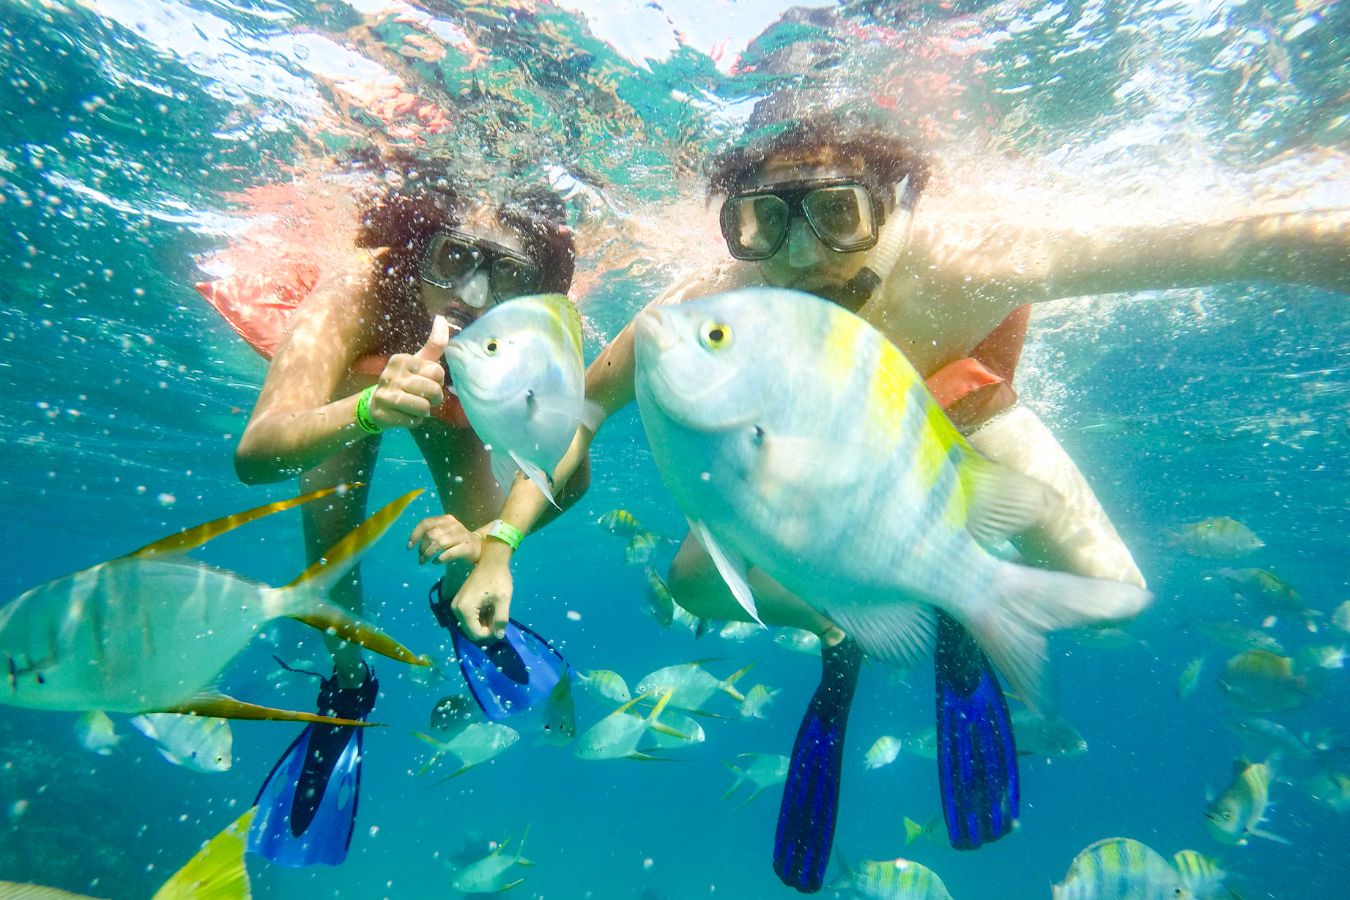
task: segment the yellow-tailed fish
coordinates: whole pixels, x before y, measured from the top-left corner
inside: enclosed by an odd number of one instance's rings
[[[650,699],[652,695],[640,695],[619,707],[582,734],[574,751],[580,759],[599,760],[625,758],[649,760],[658,758],[638,749],[638,745],[649,732],[662,731],[678,740],[687,740],[685,735],[660,721],[660,717],[672,697],[673,691],[667,690],[661,694],[652,710],[644,718],[628,711],[641,700]]]
[[[255,810],[251,808],[213,838],[179,870],[170,877],[153,896],[152,900],[249,900],[252,895],[244,860],[247,831]],[[96,900],[91,897],[41,885],[0,881],[0,897],[4,900]]]
[[[593,670],[579,673],[576,676],[583,689],[598,700],[625,703],[632,699],[631,691],[623,678],[616,672],[609,670]]]
[[[697,639],[703,637],[712,625],[710,620],[696,616],[688,611],[676,602],[672,611],[672,620],[674,624],[678,624],[685,628]]]
[[[941,878],[931,869],[919,863],[901,858],[885,861],[863,860],[854,867],[847,863],[840,854],[835,854],[843,870],[841,882],[835,887],[851,890],[856,896],[873,900],[952,900]]]
[[[740,704],[739,712],[742,718],[752,718],[761,719],[766,718],[765,709],[770,702],[775,698],[780,691],[772,689],[762,684],[757,684],[745,693],[745,700]]]
[[[1277,654],[1284,654],[1284,647],[1275,636],[1261,629],[1248,627],[1231,621],[1197,620],[1191,623],[1194,628],[1207,638],[1216,643],[1227,648],[1240,651],[1249,650],[1262,650]]]
[[[597,523],[614,535],[625,537],[631,537],[642,528],[640,523],[627,509],[617,508],[601,515]]]
[[[377,512],[286,586],[275,588],[182,556],[188,551],[238,526],[328,494],[332,489],[262,506],[172,535],[127,555],[34,588],[0,609],[0,702],[38,709],[125,712],[182,712],[232,718],[313,721],[330,724],[335,720],[314,714],[253,706],[221,695],[212,688],[216,678],[267,622],[287,616],[406,663],[427,664],[397,641],[325,599],[328,593],[421,491],[412,491]]]
[[[677,710],[668,707],[663,713],[661,723],[667,728],[650,730],[648,736],[651,747],[659,749],[672,749],[706,742],[706,734],[702,726],[690,716],[685,715]]]
[[[640,680],[636,688],[638,693],[655,695],[667,690],[671,691],[670,705],[685,710],[703,712],[706,704],[718,693],[726,694],[739,704],[745,701],[745,696],[734,687],[735,683],[754,666],[753,662],[723,679],[719,679],[702,667],[706,661],[700,660],[666,667],[652,672]]]
[[[1185,700],[1193,694],[1197,686],[1202,673],[1205,660],[1203,657],[1198,657],[1187,664],[1178,678],[1176,692],[1178,699]]]
[[[508,726],[493,722],[477,722],[467,726],[445,741],[417,731],[413,735],[430,744],[435,750],[434,754],[422,767],[417,774],[422,775],[429,771],[446,755],[452,756],[460,763],[459,768],[441,780],[445,781],[463,774],[472,768],[494,758],[519,741],[520,734]]]
[[[532,864],[522,856],[525,839],[528,835],[528,827],[513,853],[507,853],[506,849],[511,843],[510,838],[495,846],[487,856],[458,870],[451,880],[451,888],[464,893],[500,893],[515,887],[524,881],[524,877],[512,879],[512,866]]]
[[[1265,546],[1264,542],[1243,523],[1230,517],[1211,517],[1185,526],[1171,536],[1174,542],[1193,555],[1210,558],[1231,559],[1243,557]]]
[[[899,754],[902,744],[900,738],[890,735],[883,735],[874,742],[864,755],[864,764],[866,769],[876,769],[893,763]]]
[[[1224,887],[1228,873],[1219,865],[1218,861],[1194,850],[1184,849],[1174,854],[1173,860],[1175,868],[1182,882],[1197,900],[1210,900],[1214,898],[1230,896]]]
[[[645,570],[647,585],[647,608],[660,625],[668,628],[675,619],[677,608],[670,590],[661,577],[653,568],[649,567]]]
[[[747,616],[759,618],[744,572],[755,565],[851,634],[868,654],[884,662],[907,664],[930,648],[934,631],[934,607],[945,610],[968,630],[1030,706],[1044,702],[1047,631],[1133,617],[1148,605],[1152,595],[1135,586],[1022,566],[999,559],[989,551],[1054,511],[1059,499],[1047,486],[980,457],[953,426],[902,353],[862,319],[818,297],[787,290],[751,289],[645,310],[635,319],[636,394],[643,425],[663,480]]]
[[[593,405],[584,401],[584,371],[580,314],[564,295],[553,294],[515,299],[495,306],[454,337],[447,346],[447,359],[453,388],[476,435],[491,451],[493,473],[504,490],[509,488],[518,470],[555,504],[551,488],[553,473],[584,419],[592,430],[598,427]]]
[[[765,789],[781,784],[786,780],[789,763],[789,757],[777,754],[741,753],[736,758],[736,763],[724,762],[725,766],[735,774],[735,780],[722,796],[722,800],[728,800],[742,784],[750,784],[754,789],[737,804],[736,808],[746,805]]]
[[[232,733],[227,720],[215,717],[154,713],[135,717],[128,722],[155,744],[161,756],[170,763],[195,771],[208,774],[228,771],[232,764]]]
[[[658,543],[658,537],[654,533],[646,531],[640,531],[633,536],[625,548],[624,560],[626,565],[647,567],[651,561]]]
[[[1212,837],[1223,843],[1245,845],[1252,836],[1262,837],[1282,843],[1289,843],[1285,839],[1260,829],[1269,800],[1269,788],[1274,775],[1269,763],[1250,763],[1240,760],[1235,763],[1233,781],[1208,807],[1205,814]]]
[[[904,817],[902,822],[905,833],[905,844],[908,845],[922,838],[937,842],[936,834],[946,827],[942,814],[938,813],[933,816],[925,823],[920,823],[908,816]],[[945,838],[945,829],[943,833]]]
[[[1312,700],[1316,694],[1305,675],[1295,672],[1293,659],[1263,650],[1250,650],[1234,656],[1226,662],[1219,677],[1220,688],[1228,701],[1249,712],[1260,713],[1280,712],[1300,708]]]
[[[1193,896],[1165,858],[1143,843],[1127,838],[1110,838],[1093,843],[1075,857],[1063,881],[1052,887],[1052,900],[1190,900]]]
[[[75,731],[77,739],[82,747],[98,755],[105,756],[111,755],[124,738],[116,733],[114,724],[106,714],[98,710],[93,710],[81,715],[75,723]]]
[[[1238,715],[1230,715],[1223,718],[1225,727],[1240,738],[1248,758],[1268,758],[1276,756],[1286,760],[1308,761],[1314,757],[1314,748],[1308,744],[1315,741],[1306,732],[1302,738],[1280,723],[1263,718]]]

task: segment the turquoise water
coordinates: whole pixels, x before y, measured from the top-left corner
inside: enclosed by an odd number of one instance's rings
[[[440,152],[486,178],[510,171],[547,175],[566,191],[581,248],[577,294],[588,322],[588,358],[677,273],[723,252],[702,202],[700,164],[734,135],[756,97],[805,80],[830,96],[878,101],[978,189],[1018,205],[1048,182],[1181,216],[1189,198],[1235,198],[1257,190],[1344,205],[1345,167],[1323,151],[1347,141],[1346,5],[1331,3],[849,4],[783,13],[786,4],[435,3],[422,5],[0,0],[0,257],[8,301],[0,309],[0,433],[8,508],[0,549],[0,598],[119,554],[180,528],[289,494],[237,484],[230,457],[265,366],[194,291],[220,250],[266,220],[285,234],[295,211],[255,193],[263,185],[323,182],[322,160],[370,145]],[[925,821],[939,810],[932,762],[903,753],[892,766],[866,772],[861,755],[880,734],[910,735],[931,723],[932,677],[922,666],[902,682],[879,667],[865,669],[850,728],[836,852],[853,859],[907,856],[936,869],[956,898],[1045,898],[1079,849],[1102,837],[1129,835],[1169,856],[1185,846],[1219,856],[1243,897],[1344,897],[1348,820],[1295,784],[1275,784],[1268,828],[1291,842],[1223,848],[1205,830],[1206,791],[1223,789],[1240,748],[1214,677],[1232,651],[1205,639],[1195,623],[1210,618],[1255,625],[1207,575],[1225,564],[1271,568],[1326,617],[1349,596],[1349,333],[1344,298],[1307,288],[1253,283],[1050,304],[1037,310],[1018,384],[1081,465],[1158,595],[1120,649],[1057,637],[1051,646],[1062,709],[1091,745],[1077,759],[1024,759],[1021,831],[971,855],[926,841],[904,846],[902,817]],[[518,556],[515,614],[554,640],[578,669],[614,668],[632,683],[656,667],[702,658],[720,675],[757,663],[744,681],[782,689],[764,720],[708,719],[706,743],[665,762],[585,762],[527,738],[493,762],[441,786],[416,778],[430,705],[456,685],[423,685],[393,663],[379,663],[381,728],[368,734],[360,819],[350,858],[340,869],[286,870],[249,858],[255,896],[415,897],[449,895],[452,870],[529,827],[520,897],[786,897],[769,866],[778,791],[737,809],[719,799],[732,780],[722,764],[742,752],[787,753],[819,665],[758,635],[743,643],[662,630],[643,611],[644,578],[595,519],[620,505],[672,538],[683,533],[630,409],[597,440],[590,494]],[[237,723],[232,770],[210,776],[171,766],[115,716],[127,738],[112,757],[92,756],[75,741],[73,715],[4,708],[0,713],[0,877],[111,897],[145,897],[205,840],[242,811],[295,730],[289,725]],[[435,508],[425,496],[364,563],[367,588],[377,621],[420,651],[441,640],[423,605],[432,575],[402,549],[402,530]],[[231,533],[196,556],[275,584],[300,570],[299,525],[291,513]],[[252,701],[303,708],[313,703],[308,679],[269,683],[275,646],[300,659],[321,651],[314,636],[276,625],[227,674],[225,688]],[[1168,538],[1169,531],[1215,514],[1239,518],[1267,543],[1239,564],[1194,558]],[[1345,670],[1329,670],[1325,695],[1280,720],[1294,730],[1350,735]],[[428,481],[411,441],[387,440],[373,498],[380,503]],[[1324,620],[1318,636],[1280,622],[1273,630],[1291,647],[1350,642]],[[1198,655],[1209,660],[1195,696],[1177,701],[1176,677]],[[403,93],[431,105],[420,115],[380,104]],[[605,710],[579,697],[582,728]]]

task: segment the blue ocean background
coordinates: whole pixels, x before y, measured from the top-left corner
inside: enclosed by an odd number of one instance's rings
[[[1020,203],[1046,173],[1137,205],[1174,191],[1230,197],[1258,191],[1346,203],[1317,191],[1347,181],[1333,150],[1350,136],[1350,16],[1342,2],[902,3],[561,2],[288,3],[260,0],[0,0],[0,273],[0,446],[6,510],[0,540],[0,600],[203,521],[295,493],[290,484],[246,488],[235,479],[231,455],[266,367],[194,289],[208,260],[248,226],[241,191],[290,180],[309,163],[371,146],[439,154],[473,171],[535,170],[567,190],[581,249],[588,359],[694,255],[716,260],[698,178],[702,161],[734,136],[756,98],[790,85],[893,100],[934,151]],[[1024,757],[1020,831],[972,854],[924,840],[905,846],[903,817],[926,821],[939,811],[934,763],[905,753],[891,766],[865,771],[862,755],[879,735],[911,736],[932,724],[932,671],[865,668],[850,725],[836,852],[851,860],[910,857],[938,871],[955,898],[1046,898],[1079,850],[1101,837],[1131,836],[1167,855],[1186,847],[1219,857],[1244,899],[1346,897],[1350,819],[1291,784],[1275,784],[1268,828],[1290,842],[1219,846],[1205,828],[1206,793],[1226,787],[1240,748],[1214,677],[1231,653],[1199,634],[1197,619],[1255,622],[1210,575],[1223,564],[1274,570],[1325,616],[1317,636],[1284,621],[1273,629],[1290,647],[1350,641],[1326,620],[1350,595],[1350,325],[1345,297],[1295,285],[1245,284],[1055,302],[1036,309],[1018,386],[1082,467],[1158,597],[1117,648],[1057,635],[1051,646],[1061,710],[1090,743],[1087,755],[1055,761]],[[739,809],[723,799],[737,753],[787,753],[820,664],[759,634],[742,643],[661,628],[644,611],[645,578],[596,519],[620,507],[671,540],[657,550],[663,569],[685,524],[659,481],[634,410],[611,420],[595,444],[590,493],[517,555],[514,615],[552,639],[577,669],[615,669],[631,683],[658,667],[704,658],[718,676],[756,663],[739,684],[781,688],[765,720],[741,720],[729,698],[704,725],[708,741],[662,762],[585,762],[529,736],[496,760],[444,784],[417,777],[430,708],[457,683],[427,684],[388,660],[374,663],[383,690],[366,743],[359,822],[343,867],[288,871],[249,857],[255,897],[449,897],[453,869],[528,831],[520,898],[787,897],[770,868],[777,788]],[[116,715],[125,742],[108,758],[79,747],[74,715],[0,707],[0,877],[108,897],[146,897],[209,837],[245,810],[296,726],[237,722],[232,770],[210,776],[169,765]],[[415,445],[401,434],[385,439],[371,508],[418,486],[429,489],[363,563],[370,616],[417,651],[449,652],[425,605],[433,573],[403,547],[414,523],[439,509]],[[321,657],[318,636],[286,622],[271,626],[224,676],[226,691],[254,702],[308,709],[314,701],[310,679],[269,680],[276,662]],[[273,516],[210,543],[196,558],[278,585],[303,568],[298,517]],[[362,109],[333,86],[349,74],[390,74],[449,113],[450,130],[430,135]],[[1242,520],[1266,545],[1238,564],[1192,557],[1170,536],[1185,524],[1221,514]],[[1330,670],[1325,695],[1279,721],[1350,740],[1348,674]],[[1177,699],[1177,676],[1196,656],[1208,659],[1195,696]],[[445,59],[421,60],[409,35],[441,39]],[[579,693],[581,728],[607,711]],[[917,70],[932,76],[884,95]]]

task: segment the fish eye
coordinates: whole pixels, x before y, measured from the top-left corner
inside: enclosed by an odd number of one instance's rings
[[[700,341],[707,349],[714,350],[722,349],[731,343],[731,331],[729,325],[711,321],[707,321],[700,328]]]
[[[494,338],[488,340],[485,345],[485,350],[488,355],[495,355],[498,349],[498,341]]]

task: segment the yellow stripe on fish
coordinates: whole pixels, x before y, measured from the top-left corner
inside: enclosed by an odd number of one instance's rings
[[[821,349],[821,379],[831,388],[846,387],[856,372],[859,353],[859,342],[864,336],[862,320],[848,316],[830,316],[826,324],[827,328]]]

